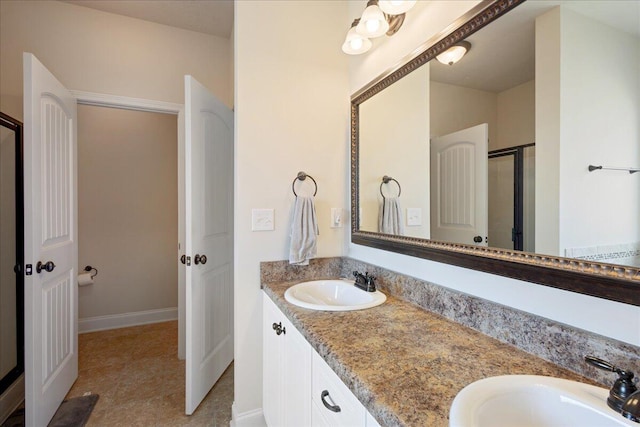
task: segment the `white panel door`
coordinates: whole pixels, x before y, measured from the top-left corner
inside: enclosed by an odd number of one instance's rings
[[[185,76],[185,219],[186,223],[185,252],[190,258],[186,267],[186,412],[191,415],[233,359],[233,113],[203,86],[190,76]]]
[[[32,54],[25,53],[23,57],[24,75],[24,117],[25,121],[24,160],[25,184],[25,259],[27,264],[25,274],[25,375],[26,425],[38,427],[47,425],[77,377],[78,367],[77,336],[77,183],[76,99]]]
[[[488,234],[488,124],[483,124],[431,139],[431,239],[440,241],[487,246]]]

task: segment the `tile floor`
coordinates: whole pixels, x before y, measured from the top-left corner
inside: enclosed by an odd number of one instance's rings
[[[206,427],[229,426],[233,396],[233,363],[226,371],[192,416],[184,416],[185,382],[185,362],[177,359],[177,344],[178,338],[177,321],[83,334],[79,335],[79,377],[66,397],[76,397],[88,392],[101,395],[87,425],[88,426],[199,426]]]

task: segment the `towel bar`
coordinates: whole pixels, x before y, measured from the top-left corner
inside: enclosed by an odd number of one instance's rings
[[[295,190],[295,184],[297,180],[304,181],[307,177],[311,179],[313,182],[315,186],[315,190],[313,196],[316,196],[318,188],[317,184],[314,178],[310,175],[309,175],[304,172],[300,171],[294,179],[292,183],[292,190],[294,194],[296,197],[298,196]]]
[[[592,172],[596,170],[609,170],[628,171],[630,175],[631,174],[638,172],[640,172],[640,169],[636,168],[620,167],[615,167],[599,166],[589,165],[588,168],[589,171]]]
[[[398,181],[395,179],[389,176],[385,175],[384,177],[383,175],[382,181],[380,185],[380,194],[381,194],[383,198],[385,198],[384,193],[383,195],[382,188],[383,184],[386,184],[393,180],[397,185],[398,187],[398,193],[397,197],[400,197],[401,193],[401,187]]]

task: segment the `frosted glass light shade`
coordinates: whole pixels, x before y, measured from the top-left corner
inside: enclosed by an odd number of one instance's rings
[[[347,54],[354,55],[361,54],[367,52],[372,46],[372,42],[367,38],[357,33],[356,27],[352,27],[348,32],[344,42],[342,46],[342,51]]]
[[[407,12],[416,4],[416,0],[379,0],[379,8],[385,13],[389,15],[399,15]]]
[[[383,13],[376,4],[370,4],[364,11],[356,28],[356,31],[362,36],[369,38],[379,37],[384,35],[390,27]]]
[[[471,47],[470,43],[464,42],[465,41],[458,43],[448,49],[435,57],[441,63],[447,65],[452,65],[456,63],[469,51]]]

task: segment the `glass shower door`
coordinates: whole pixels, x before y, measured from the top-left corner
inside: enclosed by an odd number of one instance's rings
[[[23,277],[21,270],[23,262],[23,204],[22,159],[22,127],[20,122],[0,113],[0,395],[24,372],[24,368]]]

